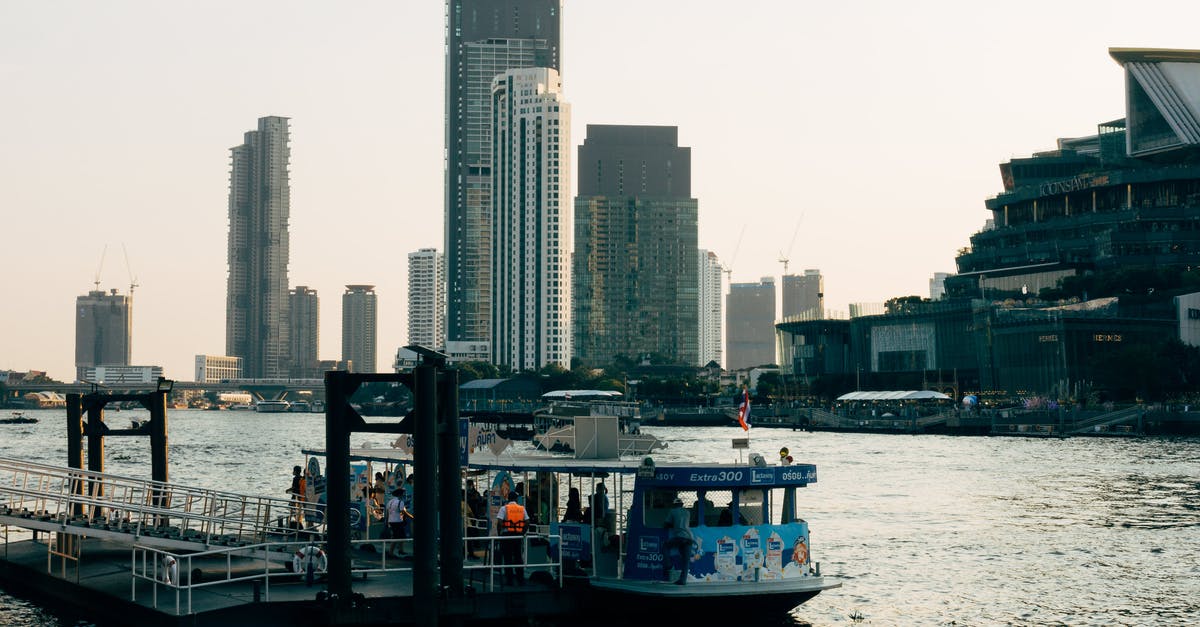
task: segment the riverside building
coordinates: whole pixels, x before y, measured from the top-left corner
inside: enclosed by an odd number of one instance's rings
[[[446,304],[444,288],[445,284],[445,266],[443,254],[432,248],[423,248],[408,254],[408,341],[410,345],[418,345],[444,352],[446,332],[445,328]]]
[[[243,357],[244,375],[249,378],[286,378],[289,373],[289,290],[288,286],[290,187],[289,177],[290,139],[288,118],[272,116],[259,118],[257,130],[245,132],[244,143],[231,149],[229,212],[226,355]]]
[[[703,366],[713,362],[721,365],[723,357],[722,345],[723,283],[722,276],[723,268],[714,252],[700,249],[697,256],[698,262],[698,308],[698,342],[699,356],[698,363]]]
[[[575,233],[572,277],[574,302],[573,327],[575,356],[594,367],[610,365],[619,354],[633,359],[642,354],[656,354],[675,364],[701,365],[699,306],[711,316],[713,304],[699,294],[697,235],[697,200],[691,197],[690,148],[678,146],[678,127],[654,126],[587,125],[587,136],[579,149],[579,194],[575,200]],[[719,304],[720,271],[718,266],[716,284]]]
[[[376,372],[377,362],[376,357],[377,335],[377,300],[373,285],[347,285],[342,297],[342,360],[349,363],[352,371],[369,373]]]
[[[726,317],[726,328],[727,370],[737,370],[776,363],[774,318],[776,310],[776,295],[774,277],[764,277],[757,283],[733,283],[727,296]]]
[[[319,298],[316,291],[305,286],[298,286],[289,292],[290,334],[290,365],[291,376],[297,378],[319,378],[321,374],[317,366],[319,359]]]
[[[493,80],[492,95],[494,158],[493,176],[492,263],[493,282],[491,355],[493,363],[517,370],[538,369],[551,363],[570,368],[571,355],[571,271],[572,213],[570,204],[569,105],[563,101],[558,72],[549,68],[529,68],[507,71]]]
[[[1058,140],[1056,148],[1000,164],[1003,191],[985,202],[990,219],[986,228],[970,237],[970,245],[957,256],[958,275],[946,279],[946,292],[952,296],[973,296],[992,300],[1031,295],[1058,288],[1062,279],[1134,266],[1189,267],[1200,264],[1200,51],[1141,49],[1110,49],[1110,55],[1126,69],[1126,118],[1100,123],[1094,136]]]
[[[129,365],[131,358],[131,337],[132,333],[131,296],[118,294],[116,288],[107,292],[94,290],[77,297],[75,317],[76,325],[75,357],[76,379],[82,381],[90,380],[85,377],[87,368],[103,365]]]
[[[560,69],[560,45],[561,0],[448,0],[446,6],[446,136],[445,193],[446,337],[457,346],[487,347],[492,330],[493,273],[492,268],[493,163],[492,96],[493,78],[511,69],[537,67]]]
[[[782,280],[782,319],[801,317],[812,319],[819,319],[824,317],[823,278],[818,269],[806,269],[803,275],[783,275]]]

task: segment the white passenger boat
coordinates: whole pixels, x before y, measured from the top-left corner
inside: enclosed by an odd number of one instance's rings
[[[287,412],[290,407],[290,402],[279,400],[263,400],[257,402],[254,407],[257,412],[264,413],[276,413]]]
[[[808,464],[767,465],[759,454],[751,455],[749,464],[671,463],[655,464],[654,459],[584,459],[542,454],[489,454],[473,446],[465,473],[483,490],[488,508],[487,519],[466,519],[465,526],[487,534],[509,493],[516,490],[533,523],[527,548],[529,564],[560,563],[564,580],[591,587],[593,604],[580,610],[594,616],[637,608],[639,618],[683,620],[743,613],[758,617],[783,614],[825,590],[842,585],[820,573],[820,564],[811,559],[809,523],[803,518],[799,493],[817,480],[816,467]],[[665,550],[671,532],[664,524],[677,498],[689,514],[690,557],[684,564],[677,552]],[[406,465],[412,462],[409,452],[392,449],[353,449],[351,459]],[[357,487],[363,488],[372,468],[365,465],[351,472]],[[571,497],[578,497],[579,509],[566,515]],[[576,456],[613,448],[602,443],[593,451],[577,451]],[[559,581],[558,572],[551,572],[542,582]]]

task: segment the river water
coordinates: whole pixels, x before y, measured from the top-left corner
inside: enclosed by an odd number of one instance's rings
[[[751,430],[751,447],[772,462],[786,445],[798,461],[817,464],[819,481],[801,492],[802,514],[811,526],[811,552],[825,575],[838,578],[844,586],[823,593],[796,610],[785,625],[1179,625],[1200,622],[1200,438],[1042,439],[812,433],[760,428]],[[269,414],[175,410],[169,416],[171,482],[249,493],[283,496],[302,447],[324,447],[324,414]],[[0,425],[0,456],[63,465],[66,458],[65,411],[26,411],[41,422],[31,425]],[[743,432],[729,428],[645,428],[671,444],[654,456],[659,460],[736,461],[730,440]],[[57,614],[0,590],[0,625],[65,627],[89,624],[87,618]],[[106,471],[137,477],[150,477],[148,438],[106,438]],[[738,625],[779,625],[779,621],[738,609]],[[118,429],[146,411],[107,412],[106,421]],[[356,434],[351,442],[386,444],[386,435]]]

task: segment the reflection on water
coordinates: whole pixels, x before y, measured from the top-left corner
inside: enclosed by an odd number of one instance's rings
[[[811,528],[813,556],[825,574],[839,578],[844,587],[823,593],[784,619],[755,616],[752,608],[730,606],[740,625],[1112,625],[1179,625],[1200,616],[1200,439],[1027,439],[810,433],[763,429],[751,430],[751,448],[770,460],[785,445],[799,461],[817,464],[819,481],[802,492],[800,502]],[[170,472],[172,481],[220,489],[283,496],[301,448],[323,446],[323,415],[174,411],[170,415]],[[67,459],[63,411],[29,412],[42,422],[0,432],[0,455],[61,465]],[[654,458],[737,461],[729,439],[743,434],[738,428],[646,429],[671,443]],[[149,476],[150,458],[147,438],[107,438],[107,471],[139,477]],[[0,625],[75,625],[0,592]],[[123,425],[135,412],[123,412],[111,422]],[[351,441],[356,445],[377,435],[360,434]]]

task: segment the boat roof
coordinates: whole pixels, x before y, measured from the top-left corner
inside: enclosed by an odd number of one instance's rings
[[[654,477],[641,477],[649,485],[684,487],[759,486],[765,487],[802,486],[817,481],[815,464],[795,464],[784,466],[760,466],[731,463],[668,462],[661,464],[653,465]],[[633,475],[643,469],[643,460],[623,459],[594,460],[539,454],[527,455],[477,456],[469,461],[468,467],[476,470],[549,472],[585,475],[620,474]],[[350,460],[408,464],[412,463],[411,455],[397,449],[351,448]],[[309,455],[326,456],[325,449],[302,449],[302,453]]]

